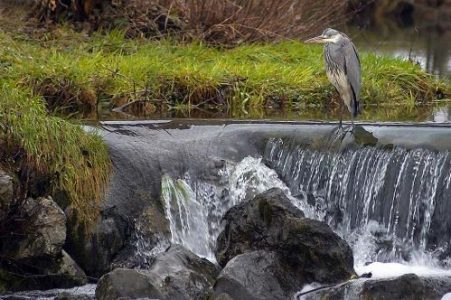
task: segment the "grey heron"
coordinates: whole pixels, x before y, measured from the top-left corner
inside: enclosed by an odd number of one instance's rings
[[[320,43],[324,44],[324,55],[327,77],[336,89],[352,116],[352,125],[354,125],[353,120],[360,112],[359,105],[359,97],[361,86],[361,73],[360,60],[355,46],[347,35],[331,28],[327,28],[318,36],[305,41],[305,43]],[[342,104],[340,101],[340,128],[342,123]]]

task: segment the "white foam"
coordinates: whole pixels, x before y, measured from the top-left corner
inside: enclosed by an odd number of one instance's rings
[[[444,295],[441,299],[442,300],[451,300],[451,293],[448,293]]]
[[[398,263],[387,263],[375,262],[364,266],[355,266],[355,270],[359,276],[366,273],[372,273],[372,278],[388,278],[401,276],[405,274],[415,274],[419,276],[451,276],[451,270],[442,269],[435,267],[434,268],[422,265],[410,265]]]

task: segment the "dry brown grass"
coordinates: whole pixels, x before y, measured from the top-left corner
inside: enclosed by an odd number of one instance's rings
[[[212,43],[235,44],[243,42],[270,41],[288,38],[302,38],[314,32],[318,32],[318,28],[324,28],[332,24],[337,24],[345,19],[347,1],[343,0],[333,2],[325,0],[205,0],[160,0],[159,2],[170,12],[174,11],[181,16],[186,23],[188,28],[195,36]]]
[[[139,35],[147,37],[159,37],[167,35],[175,35],[182,39],[201,39],[213,44],[232,46],[245,42],[270,41],[292,38],[302,38],[329,26],[338,24],[346,20],[346,10],[348,1],[344,0],[331,1],[323,0],[132,0],[126,1],[102,0],[39,0],[35,8],[34,16],[41,20],[50,20],[71,19],[77,21],[88,21],[92,24],[91,29],[120,27],[126,30],[128,36],[133,37]]]
[[[37,82],[30,82],[29,84],[34,87],[34,92],[39,95],[42,95],[45,101],[47,109],[51,113],[59,115],[60,114],[68,116],[74,114],[88,115],[96,112],[97,104],[97,95],[93,90],[82,87],[73,82],[69,79],[65,78],[59,79],[49,78],[45,78]]]

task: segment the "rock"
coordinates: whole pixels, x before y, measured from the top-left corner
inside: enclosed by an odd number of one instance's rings
[[[407,274],[396,278],[380,279],[360,279],[351,281],[345,284],[315,291],[305,295],[300,299],[307,300],[322,299],[326,300],[331,299],[396,299],[403,300],[416,299],[420,300],[433,299],[440,299],[445,294],[451,291],[451,277],[446,276],[430,277],[420,277],[414,274]]]
[[[66,209],[68,232],[67,240],[64,248],[69,253],[78,261],[86,272],[92,276],[99,277],[110,270],[110,266],[111,262],[117,253],[126,245],[126,241],[130,233],[132,226],[131,220],[125,216],[117,214],[113,209],[104,211],[99,221],[94,230],[91,234],[86,234],[87,229],[80,225],[75,211],[71,206]]]
[[[29,198],[24,201],[21,207],[20,218],[14,221],[18,224],[10,235],[5,235],[0,238],[0,252],[5,261],[0,261],[0,289],[13,291],[37,289],[67,288],[87,283],[87,277],[83,271],[62,248],[66,237],[65,214],[50,197],[36,199]]]
[[[127,240],[126,246],[121,249],[114,257],[113,261],[110,265],[112,269],[120,267],[121,268],[137,268],[148,269],[152,263],[156,254],[163,252],[171,246],[170,239],[171,232],[168,227],[165,215],[158,212],[153,208],[149,208],[134,222],[131,236]]]
[[[442,278],[438,277],[434,278],[422,278],[414,274],[407,274],[394,279],[374,280],[369,280],[364,282],[361,297],[365,299],[401,299],[399,300],[408,299],[440,299],[445,294],[451,291],[451,278]]]
[[[70,288],[76,286],[87,284],[87,278],[85,274],[76,263],[72,260],[68,254],[63,251],[57,258],[40,258],[24,264],[20,262],[12,265],[6,265],[0,266],[0,291],[3,284],[3,291],[41,290],[57,288]]]
[[[239,255],[230,260],[220,273],[214,286],[214,299],[262,299],[288,299],[299,289],[298,280],[302,280],[294,273],[286,272],[275,253],[260,250]]]
[[[8,213],[9,209],[10,206],[13,201],[13,184],[11,176],[10,176],[6,173],[4,171],[0,170],[0,221],[4,219]]]
[[[233,300],[233,299],[229,294],[225,293],[221,293],[221,294],[213,296],[212,298],[215,300]],[[251,298],[250,300],[252,300]]]
[[[12,236],[5,236],[4,239],[0,239],[0,252],[2,256],[15,261],[24,260],[29,260],[33,258],[44,257],[51,257],[59,255],[66,238],[66,219],[64,213],[54,201],[49,197],[45,198],[41,197],[36,199],[30,198],[26,199],[23,203],[21,213],[23,221]]]
[[[173,245],[165,252],[158,254],[148,270],[135,270],[119,268],[103,276],[99,282],[96,291],[96,296],[98,300],[107,299],[117,299],[121,297],[138,298],[179,299],[206,299],[210,292],[218,271],[215,265],[205,259],[198,257],[190,251],[179,245]]]
[[[159,299],[163,299],[163,296],[155,284],[153,276],[146,271],[142,270],[137,270],[118,268],[109,273],[105,274],[100,280],[96,289],[96,299],[100,300],[115,299],[123,298],[128,299],[142,298],[149,297]]]
[[[353,256],[352,251],[348,244],[331,230],[328,225],[322,222],[302,217],[303,213],[293,205],[280,189],[275,188],[257,196],[251,201],[242,203],[231,208],[225,215],[225,229],[219,236],[217,242],[216,257],[220,265],[223,266],[234,257],[241,254],[257,250],[267,250],[277,254],[281,263],[290,271],[298,274],[302,280],[298,282],[298,286],[308,282],[334,283],[346,280],[355,274],[353,267]]]
[[[53,283],[59,287],[70,287],[82,285],[86,284],[88,281],[86,274],[84,272],[70,256],[63,250],[62,252],[62,256],[58,259],[54,265],[54,269],[52,270],[52,274],[57,274],[60,278],[61,283]]]
[[[157,276],[157,282],[164,295],[167,299],[181,298],[186,299],[202,299],[206,298],[212,287],[219,272],[218,268],[211,262],[204,258],[200,258],[190,251],[180,245],[173,245],[166,251],[156,256],[155,261],[148,270]]]
[[[152,249],[161,243],[166,244],[167,238],[171,234],[163,211],[153,205],[149,207],[143,208],[140,215],[135,217],[125,214],[121,210],[114,206],[103,209],[101,217],[92,234],[86,236],[86,230],[78,225],[75,211],[70,207],[66,209],[66,213],[68,220],[68,234],[65,249],[70,253],[89,275],[96,277],[100,277],[114,268],[147,268],[152,257],[148,257],[145,255],[155,252]]]

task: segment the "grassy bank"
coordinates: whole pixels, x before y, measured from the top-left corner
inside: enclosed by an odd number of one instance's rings
[[[99,136],[95,134],[87,134],[80,126],[57,117],[49,116],[44,103],[40,97],[32,96],[16,87],[16,83],[9,83],[4,81],[0,87],[0,167],[18,175],[18,183],[17,196],[19,200],[29,196],[40,196],[50,194],[56,196],[58,202],[64,208],[69,205],[73,206],[80,222],[88,227],[95,221],[99,211],[98,205],[102,196],[110,170],[110,163],[106,147]]]
[[[229,50],[207,47],[200,43],[181,44],[167,40],[159,41],[127,40],[120,31],[114,31],[105,36],[86,37],[68,30],[62,30],[45,40],[32,40],[12,37],[4,33],[0,34],[0,59],[5,68],[0,79],[14,82],[31,95],[44,97],[51,111],[67,114],[83,113],[87,115],[97,110],[100,106],[112,108],[137,100],[146,102],[147,109],[163,110],[189,108],[199,108],[209,110],[225,110],[233,112],[260,110],[265,107],[289,107],[295,105],[321,105],[338,101],[337,95],[325,76],[321,47],[307,45],[294,41],[275,44],[245,45]],[[412,105],[431,102],[439,95],[450,92],[450,87],[422,71],[420,67],[410,62],[361,52],[363,75],[362,101],[366,104],[405,104]]]

